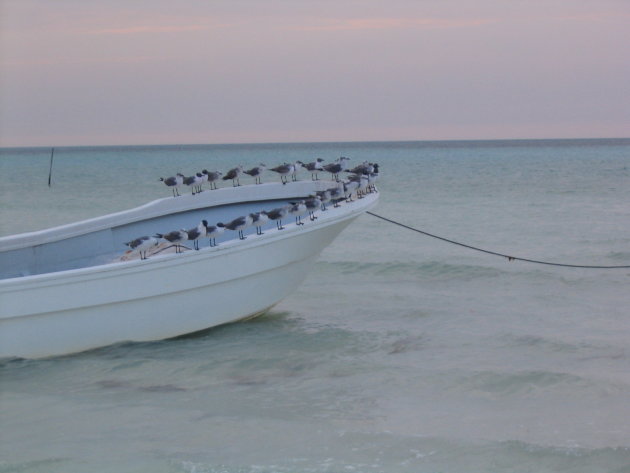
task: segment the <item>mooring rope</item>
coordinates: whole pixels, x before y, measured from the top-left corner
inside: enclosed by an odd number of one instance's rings
[[[598,269],[629,269],[630,265],[611,266],[593,265],[585,265],[558,263],[518,257],[487,250],[462,243],[423,231],[374,213],[369,211],[366,212],[366,213],[390,223],[436,239],[477,251],[489,254],[506,258],[510,261],[514,261],[514,260],[538,264],[554,266],[577,268]]]

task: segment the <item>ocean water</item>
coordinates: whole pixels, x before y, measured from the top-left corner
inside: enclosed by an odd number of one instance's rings
[[[39,360],[0,359],[0,472],[315,473],[630,472],[630,269],[586,269],[545,266],[509,260],[446,244],[364,214],[324,251],[303,286],[262,317],[167,341],[120,344],[75,355]],[[347,156],[356,164],[368,159],[381,164],[380,202],[373,212],[423,230],[493,251],[531,259],[586,265],[630,265],[630,140],[600,140],[355,143],[91,148],[55,149],[51,188],[47,187],[50,149],[0,149],[1,188],[0,235],[29,231],[135,206],[170,194],[158,177],[242,165]]]

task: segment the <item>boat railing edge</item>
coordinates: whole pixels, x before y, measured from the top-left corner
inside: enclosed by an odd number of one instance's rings
[[[130,269],[136,266],[138,271],[143,271],[142,265],[157,263],[169,264],[173,259],[181,258],[182,265],[188,258],[197,256],[197,252],[186,252],[182,254],[167,254],[147,260],[117,261],[93,266],[71,269],[50,273],[37,274],[4,279],[0,279],[0,289],[7,289],[16,284],[40,281],[45,284],[52,284],[61,274],[65,276],[82,278],[91,273],[95,274],[124,268]],[[289,232],[274,234],[272,238],[268,236],[258,239],[254,239],[243,243],[236,238],[224,243],[221,247],[206,248],[218,253],[238,251],[245,247],[261,245],[269,242],[292,237],[294,233],[306,230],[315,230],[324,226],[333,225],[340,221],[359,216],[374,206],[378,201],[378,195],[375,195],[359,207],[349,208],[343,205],[345,211],[324,220],[317,222],[317,228],[309,228],[299,229],[291,224],[286,225]],[[63,280],[66,278],[60,278],[59,283]]]
[[[177,197],[167,197],[154,200],[136,207],[76,222],[65,224],[51,228],[0,237],[0,252],[14,250],[53,242],[62,239],[75,237],[88,233],[173,213],[232,204],[240,202],[250,202],[279,199],[296,198],[316,190],[321,190],[335,184],[335,181],[303,181],[291,182],[286,185],[279,183],[266,183],[262,184],[220,188],[216,190],[207,190],[197,195],[185,195]]]

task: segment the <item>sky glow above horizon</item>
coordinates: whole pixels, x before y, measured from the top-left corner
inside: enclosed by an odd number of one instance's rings
[[[240,0],[184,1],[0,0],[0,146],[40,146],[325,141],[630,137],[630,2],[626,0],[479,0],[475,2],[460,0],[317,0]]]

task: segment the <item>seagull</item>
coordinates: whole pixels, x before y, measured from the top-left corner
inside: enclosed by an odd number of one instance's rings
[[[363,198],[368,192],[369,184],[369,175],[365,174],[362,174],[359,182],[359,186],[357,190],[357,195],[358,193],[359,198]]]
[[[256,226],[257,235],[261,235],[265,233],[262,232],[262,226],[268,223],[269,219],[266,211],[260,211],[262,212],[252,213],[250,215],[252,218],[252,225]]]
[[[223,223],[218,223],[214,226],[206,226],[206,234],[205,236],[209,238],[210,243],[210,247],[217,246],[216,241],[216,237],[221,235],[224,233],[225,227]]]
[[[349,179],[347,182],[357,183],[356,188],[357,198],[363,198],[363,196],[366,192],[368,188],[368,175],[364,174],[353,174],[349,176]]]
[[[283,206],[285,207],[280,207],[266,212],[269,219],[276,221],[277,229],[280,230],[285,229],[282,225],[282,219],[288,215],[288,206]]]
[[[252,225],[253,218],[249,215],[239,217],[224,225],[224,227],[230,230],[237,231],[239,235],[239,239],[242,240],[248,238],[244,236],[243,231],[246,228]]]
[[[326,211],[327,209],[325,204],[331,201],[331,195],[330,190],[325,190],[323,191],[317,191],[316,194],[320,199],[321,201],[321,209],[322,211]]]
[[[287,177],[289,174],[293,174],[295,171],[295,165],[293,164],[284,163],[284,164],[278,166],[270,169],[270,170],[280,174],[282,183],[285,184],[287,183]]]
[[[378,179],[379,175],[379,166],[378,164],[374,164],[374,171],[368,175],[368,185],[370,192],[378,192],[378,191],[375,184]]]
[[[172,187],[173,197],[179,196],[179,188],[183,183],[185,177],[182,173],[177,173],[176,176],[165,178],[158,179],[163,182],[166,186]]]
[[[138,251],[141,260],[147,259],[146,253],[148,249],[158,245],[159,243],[158,239],[154,237],[148,236],[143,236],[123,244],[129,246],[132,251]]]
[[[309,214],[310,220],[313,221],[319,218],[314,215],[315,211],[320,210],[322,205],[322,201],[320,197],[316,195],[317,196],[310,196],[310,198],[305,201],[305,205],[307,210]]]
[[[266,168],[265,164],[261,163],[260,165],[252,168],[248,170],[244,170],[243,172],[248,175],[255,178],[255,183],[257,184],[261,184],[261,178],[262,174]]]
[[[208,175],[202,171],[201,173],[198,173],[200,176],[201,181],[198,187],[198,192],[202,192],[202,184],[208,181]]]
[[[192,189],[192,196],[199,192],[201,192],[201,185],[203,182],[203,177],[202,173],[196,173],[195,175],[184,178],[183,183],[188,186]]]
[[[333,207],[339,207],[339,206],[338,202],[346,197],[344,195],[343,188],[338,186],[337,187],[333,187],[328,189],[328,192],[330,192],[331,200],[334,204],[333,203]]]
[[[220,179],[222,175],[222,172],[218,171],[214,171],[210,172],[204,169],[202,172],[202,174],[206,175],[208,183],[210,184],[210,188],[213,189],[217,189],[216,181]]]
[[[365,161],[351,170],[349,170],[345,171],[351,173],[356,174],[369,174],[373,172],[374,172],[374,166],[373,164],[368,162],[369,161]]]
[[[353,180],[349,181],[342,182],[344,195],[346,199],[346,202],[352,202],[352,193],[359,188],[359,182],[357,181],[351,181]]]
[[[164,234],[157,233],[154,238],[159,238],[164,239],[175,245],[176,253],[180,253],[182,252],[180,244],[188,240],[188,234],[186,230],[177,230]]]
[[[195,174],[196,180],[196,193],[198,193],[202,192],[202,186],[204,182],[207,182],[207,175],[206,175],[201,172],[199,172]]]
[[[186,231],[188,240],[194,242],[194,246],[195,250],[199,250],[199,246],[198,239],[204,236],[206,236],[208,223],[206,220],[202,220],[202,221],[198,226]]]
[[[349,158],[344,157],[340,157],[336,162],[325,165],[323,168],[325,171],[329,172],[336,181],[339,182],[338,174],[343,171],[344,171],[348,160],[349,162]]]
[[[293,165],[293,170],[291,174],[292,176],[292,181],[295,182],[297,181],[297,173],[303,165],[302,165],[300,161],[296,161]]]
[[[301,216],[307,212],[307,208],[304,200],[302,200],[291,204],[289,209],[289,213],[295,217],[296,221],[296,225],[305,225],[301,220]]]
[[[240,186],[240,182],[239,179],[240,175],[243,171],[243,167],[240,165],[235,168],[231,169],[230,169],[222,179],[227,180],[231,179],[233,182],[233,187]]]
[[[313,180],[318,180],[318,172],[322,170],[323,170],[322,164],[321,163],[325,160],[321,158],[317,158],[316,161],[308,163],[304,163],[300,161],[298,161],[299,164],[307,170],[311,172],[312,181]]]

